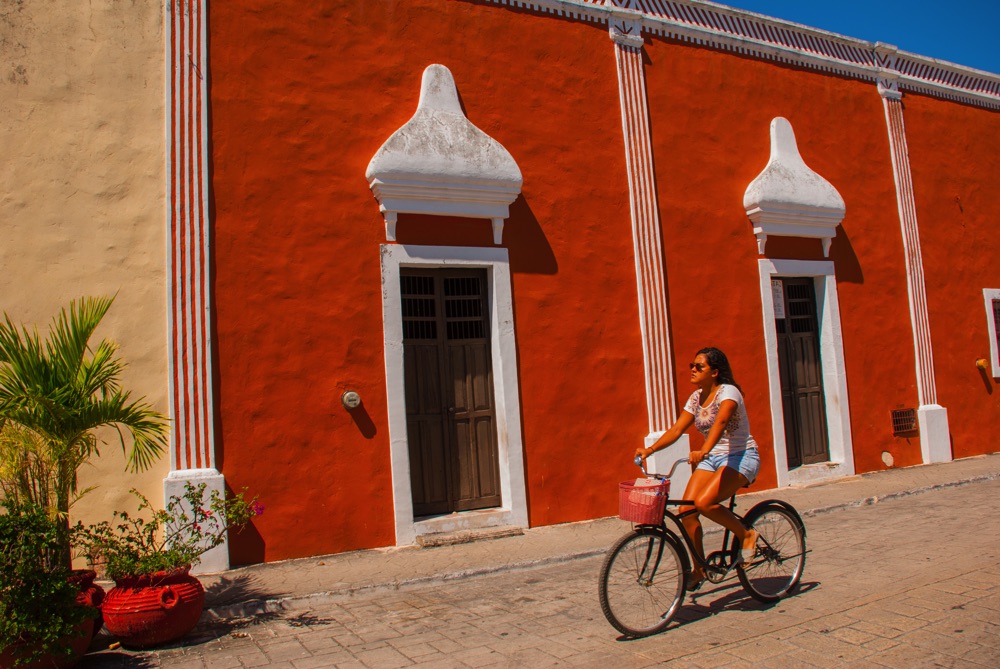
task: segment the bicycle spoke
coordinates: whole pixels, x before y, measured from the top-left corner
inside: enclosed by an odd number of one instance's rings
[[[773,602],[787,595],[797,584],[804,568],[805,554],[804,532],[799,522],[790,512],[778,505],[769,504],[751,510],[747,519],[758,533],[758,544],[754,558],[749,562],[738,566],[738,576],[745,589],[756,599],[767,602]]]
[[[676,611],[683,596],[683,565],[675,546],[664,538],[663,532],[644,528],[622,538],[609,552],[602,567],[600,586],[600,596],[602,609],[611,624],[626,635],[635,637],[651,635],[665,628]]]

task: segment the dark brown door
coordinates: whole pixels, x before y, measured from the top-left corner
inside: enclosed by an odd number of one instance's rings
[[[812,278],[776,278],[771,281],[774,292],[781,386],[788,462],[789,468],[829,461],[829,454],[821,362],[819,352],[819,335],[814,284]]]
[[[414,516],[423,516],[499,506],[501,502],[491,361],[491,344],[487,306],[487,279],[485,270],[403,269],[401,275],[406,409]]]

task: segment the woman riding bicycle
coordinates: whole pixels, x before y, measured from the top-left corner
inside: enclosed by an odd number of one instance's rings
[[[748,560],[753,556],[758,533],[744,528],[740,520],[720,503],[756,479],[760,463],[756,443],[750,433],[742,392],[735,380],[727,358],[720,349],[708,347],[700,350],[690,365],[690,381],[699,388],[690,396],[678,420],[649,448],[638,448],[635,453],[644,460],[653,453],[674,444],[693,424],[705,437],[702,449],[690,452],[689,461],[694,468],[682,499],[692,501],[698,513],[685,516],[682,521],[700,557],[704,558],[703,531],[699,515],[703,515],[729,530],[741,541],[743,559]],[[705,579],[704,569],[695,564],[687,590],[697,589]],[[693,507],[681,507],[684,512]]]

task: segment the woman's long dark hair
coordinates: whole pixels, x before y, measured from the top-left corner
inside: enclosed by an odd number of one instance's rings
[[[728,384],[736,387],[742,396],[743,392],[739,384],[735,380],[731,367],[727,357],[720,349],[713,347],[705,347],[698,351],[696,355],[704,355],[706,358],[710,367],[718,372],[717,380],[719,384]]]

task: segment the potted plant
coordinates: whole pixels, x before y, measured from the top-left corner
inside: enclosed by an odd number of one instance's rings
[[[139,499],[137,514],[133,516],[121,511],[114,512],[115,520],[86,527],[79,523],[74,529],[75,544],[117,584],[106,595],[102,608],[105,626],[125,647],[144,648],[159,645],[183,637],[194,627],[201,615],[204,604],[204,590],[199,581],[188,572],[203,553],[224,543],[229,529],[240,528],[264,510],[255,498],[246,500],[243,492],[226,498],[213,489],[206,500],[206,483],[196,485],[188,482],[182,496],[172,496],[164,509],[155,510],[146,497],[135,490],[130,491]]]
[[[6,512],[0,515],[0,668],[19,667],[70,667],[85,652],[91,640],[95,609],[78,605],[81,591],[68,580],[68,570],[61,566],[58,556],[61,550],[60,528],[43,509],[6,500],[3,505]]]
[[[15,326],[6,313],[0,325],[0,433],[6,436],[0,449],[0,486],[7,500],[43,508],[58,525],[58,564],[68,570],[73,559],[69,539],[69,512],[72,502],[84,493],[77,488],[77,471],[92,457],[99,454],[98,427],[115,427],[131,471],[145,470],[166,448],[167,420],[142,400],[132,401],[129,392],[122,388],[120,378],[126,364],[116,355],[117,345],[105,338],[92,350],[88,342],[113,302],[113,298],[83,298],[73,302],[53,319],[47,339],[41,340],[37,331]]]
[[[24,520],[26,528],[31,523],[33,514],[43,513],[52,524],[57,551],[46,556],[45,564],[51,565],[53,573],[65,571],[67,566],[62,558],[68,541],[64,524],[56,522],[58,515],[55,506],[45,506],[51,498],[48,493],[52,488],[52,481],[56,467],[46,459],[46,452],[37,433],[12,423],[6,423],[0,429],[0,489],[8,516],[5,520],[9,525],[17,520],[17,516],[22,513],[30,514]],[[103,589],[95,583],[96,572],[87,568],[68,571],[67,579],[77,591],[76,601],[80,606],[90,607],[93,620],[93,635],[97,634],[102,626],[100,607],[104,594]]]

